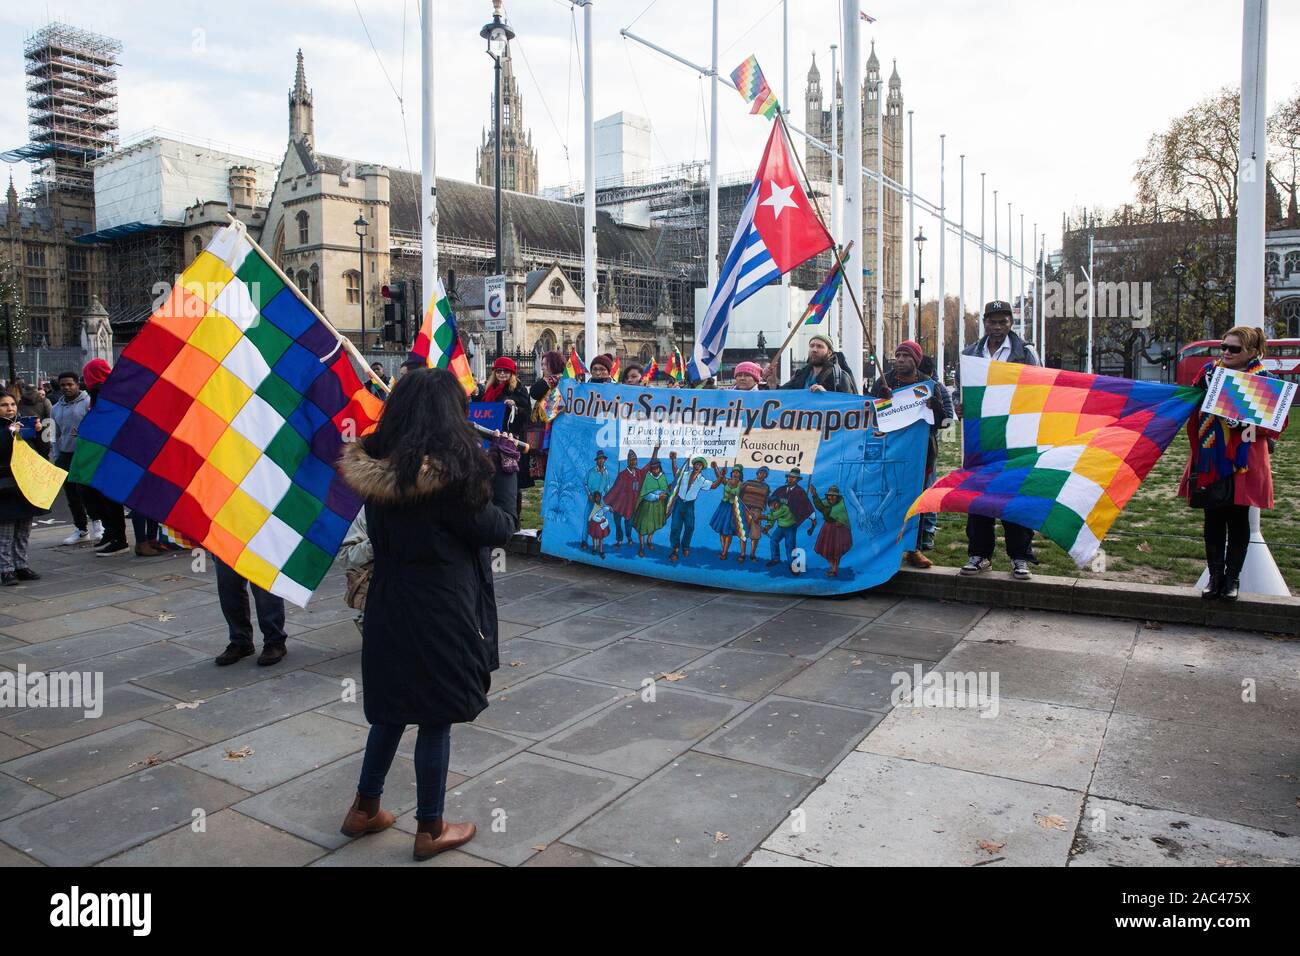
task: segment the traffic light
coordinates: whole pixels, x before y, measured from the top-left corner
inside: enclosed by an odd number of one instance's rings
[[[406,313],[405,309],[407,281],[398,278],[382,287],[381,294],[384,299],[384,314],[383,339],[387,342],[403,342],[405,338]]]

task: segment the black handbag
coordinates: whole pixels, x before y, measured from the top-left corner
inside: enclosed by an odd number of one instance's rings
[[[1225,507],[1234,503],[1235,483],[1233,474],[1203,487],[1196,487],[1194,476],[1188,495],[1188,502],[1190,507],[1200,509]]]

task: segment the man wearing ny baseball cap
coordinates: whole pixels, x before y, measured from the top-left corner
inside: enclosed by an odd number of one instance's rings
[[[1009,302],[994,299],[984,307],[984,336],[963,350],[962,354],[1000,361],[1037,366],[1041,364],[1033,348],[1011,329],[1013,310]],[[975,576],[991,569],[996,536],[995,519],[969,513],[967,522],[968,562],[958,572],[966,576]],[[1033,529],[1003,520],[1002,524],[1007,552],[1012,561],[1014,579],[1030,580],[1029,563],[1037,563],[1032,550]],[[957,409],[959,416],[962,410],[959,402]]]
[[[778,355],[766,366],[765,375],[769,388],[796,389],[852,393],[857,391],[852,374],[844,360],[836,351],[832,340],[828,334],[816,333],[810,339],[808,345],[808,363],[793,374],[792,378],[784,384],[777,385]]]

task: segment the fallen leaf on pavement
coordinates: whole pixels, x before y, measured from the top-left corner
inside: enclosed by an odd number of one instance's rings
[[[986,840],[979,840],[977,845],[983,850],[991,855],[996,853],[1005,847],[1005,842],[997,843]]]
[[[546,844],[536,844],[531,847],[537,851],[543,851],[548,848]]]
[[[1153,552],[1153,547],[1145,540],[1136,545],[1137,550],[1148,555]]]
[[[518,660],[514,660],[509,662],[509,666],[513,668],[523,666],[524,662]]]
[[[1163,625],[1157,621],[1147,620],[1143,625],[1144,629],[1155,630],[1163,630]]]
[[[1065,819],[1057,815],[1046,815],[1034,814],[1035,821],[1040,827],[1047,828],[1052,828],[1065,831],[1067,822]]]
[[[178,710],[187,709],[196,709],[201,704],[207,702],[203,700],[199,700],[194,702],[179,702],[176,704],[174,709]]]
[[[144,767],[154,766],[162,762],[161,751],[150,755],[142,760],[131,763],[127,768],[130,769],[140,766],[146,766]]]
[[[238,749],[227,749],[225,755],[224,759],[228,761],[240,760],[252,755],[254,752],[250,746],[246,745]]]
[[[157,619],[160,622],[166,622],[174,619],[175,615],[169,612],[160,612]]]
[[[713,834],[714,844],[730,840],[729,839],[729,835],[721,831],[717,831]]]
[[[685,679],[687,675],[683,672],[676,672],[672,673],[660,673],[659,678],[672,682],[679,681]]]

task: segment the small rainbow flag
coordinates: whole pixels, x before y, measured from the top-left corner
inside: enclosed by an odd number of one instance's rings
[[[571,348],[571,353],[566,364],[565,377],[577,379],[578,375],[586,375],[587,371],[576,351],[576,348]]]
[[[613,360],[613,364],[610,373],[611,381],[616,383],[619,381],[620,371],[620,359],[616,354]]]
[[[468,394],[472,394],[477,386],[470,368],[465,350],[460,340],[448,297],[442,281],[438,278],[435,288],[435,295],[425,313],[421,327],[408,358],[421,361],[429,368],[443,368],[453,373]]]
[[[810,300],[803,316],[805,325],[816,325],[821,323],[834,300],[842,279],[843,273],[839,262],[837,261],[819,288]]]
[[[648,383],[652,382],[659,370],[657,360],[655,357],[643,373],[643,380]]]
[[[772,118],[780,109],[779,104],[764,76],[755,56],[752,54],[731,73],[732,79],[743,98],[751,104],[750,114],[762,113],[766,118]]]
[[[683,381],[685,376],[685,363],[679,349],[674,345],[673,354],[670,358],[668,367],[666,373],[669,378],[679,382]]]

